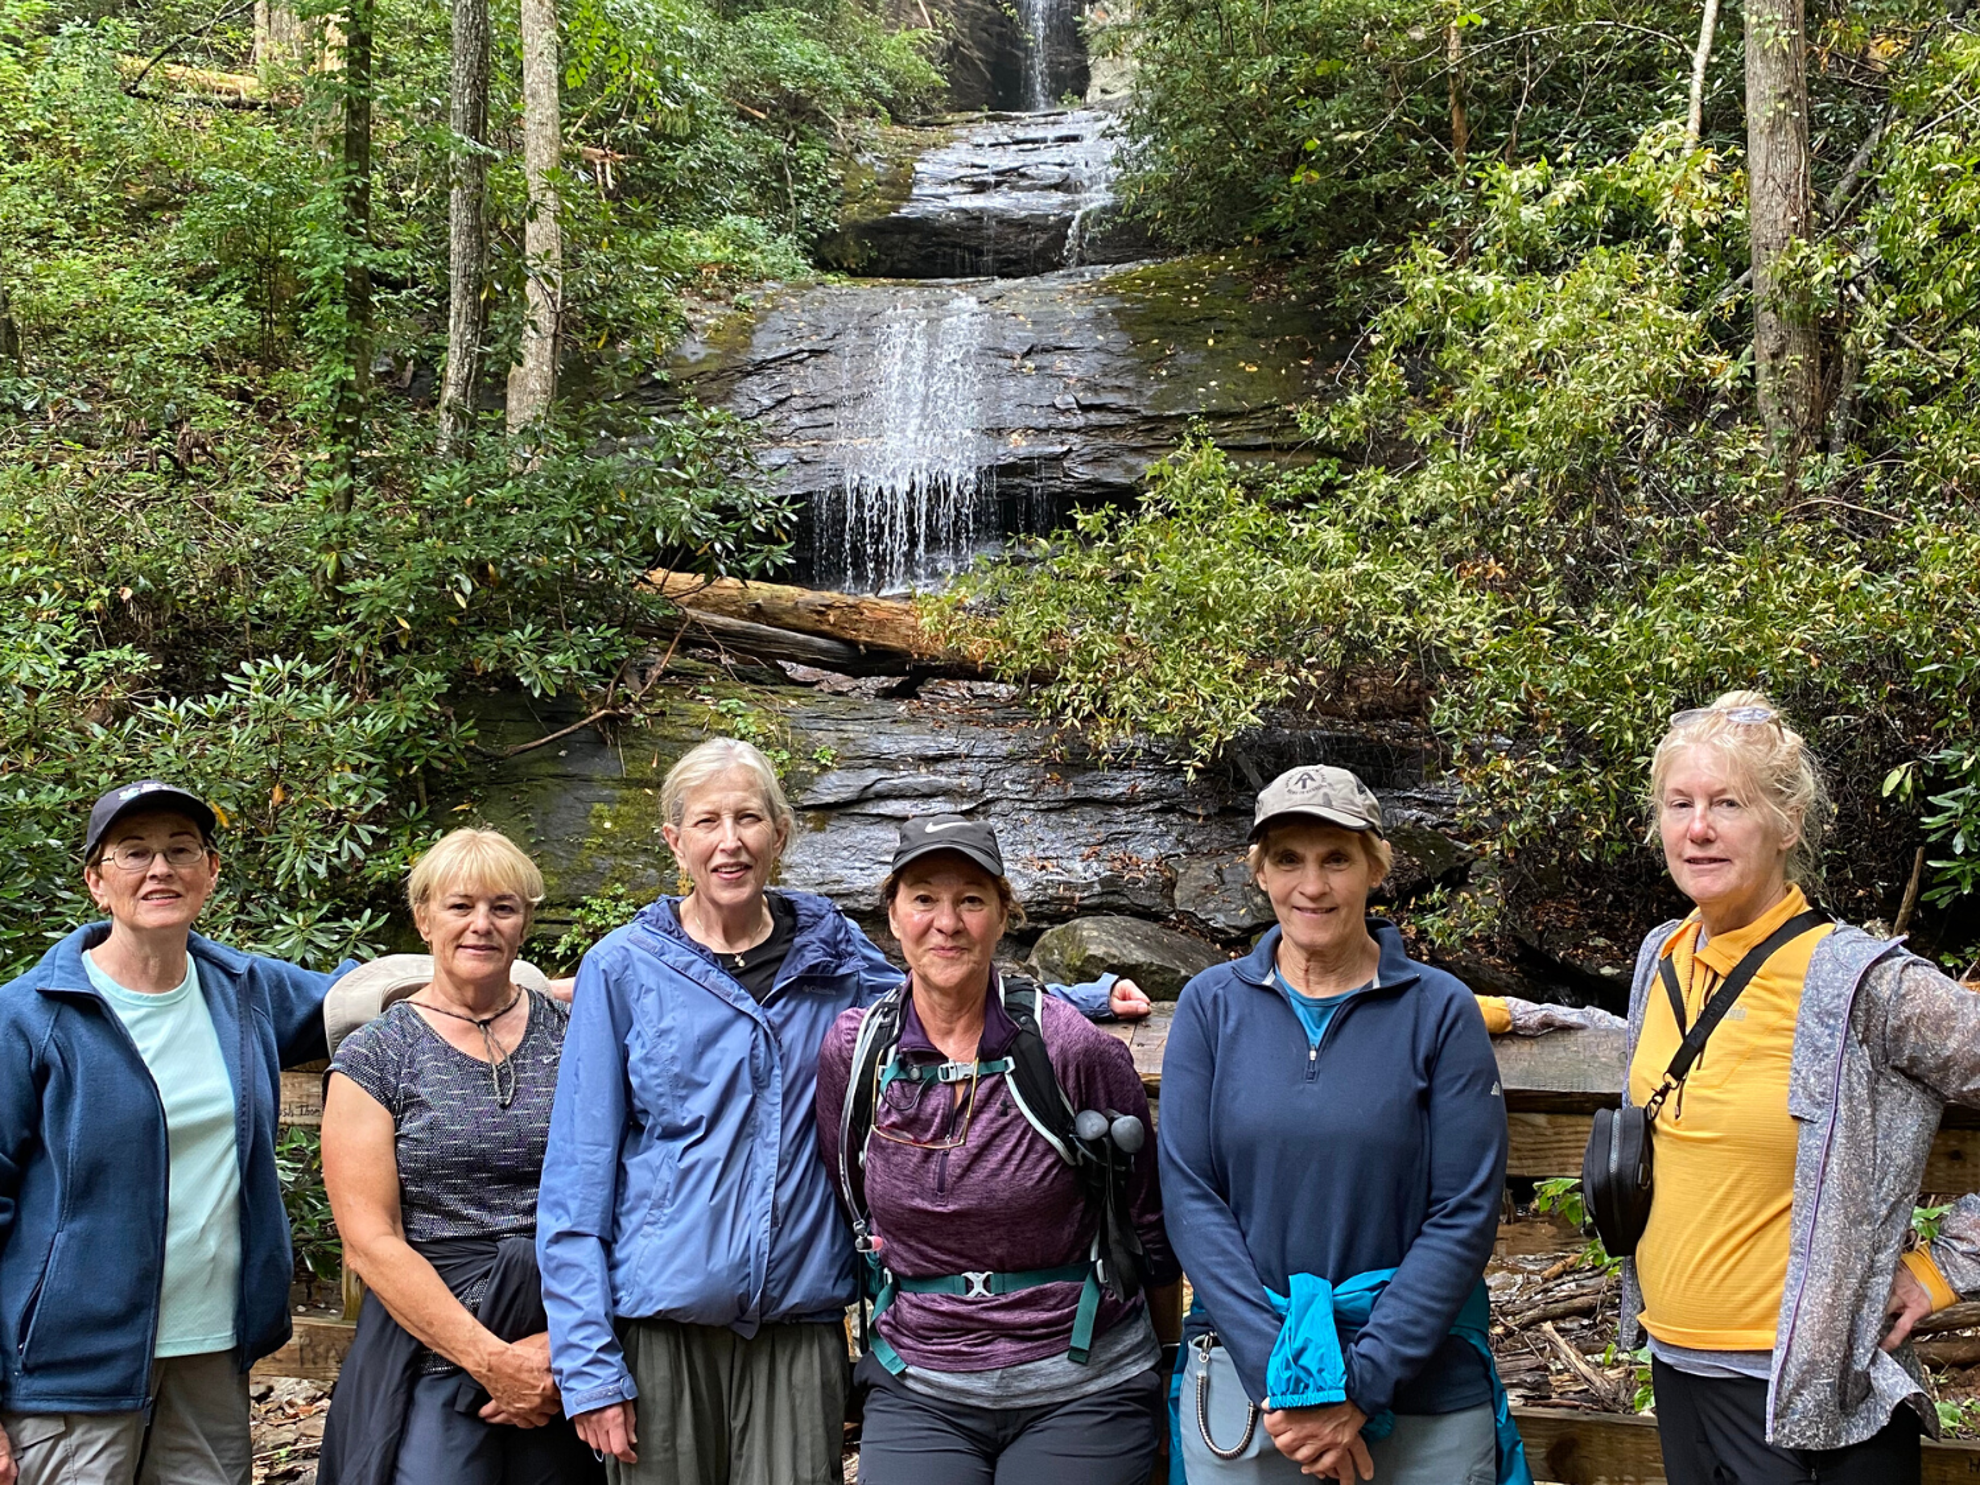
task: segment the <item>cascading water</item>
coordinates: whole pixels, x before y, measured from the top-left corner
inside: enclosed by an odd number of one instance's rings
[[[999,285],[1093,262],[1119,263],[1138,255],[1133,237],[1108,224],[1115,167],[1107,113],[1051,107],[1058,89],[1084,89],[1086,77],[1075,0],[1015,0],[1026,112],[954,127],[917,158],[906,196],[847,236],[849,270],[923,281],[916,287],[872,281],[818,290],[841,313],[858,303],[828,355],[794,355],[760,406],[831,407],[786,449],[797,479],[808,469],[830,476],[808,484],[809,506],[800,542],[808,582],[856,591],[889,591],[941,580],[1010,534],[1041,530],[1064,513],[1056,482],[1067,445],[1058,440],[1032,443],[1019,430],[1033,417],[1027,387],[1038,367],[1027,321],[998,306]],[[1077,425],[1083,417],[1076,396],[1061,392],[1050,402],[1053,424]]]
[[[1038,112],[1052,107],[1055,101],[1049,92],[1052,67],[1052,48],[1054,25],[1064,7],[1063,0],[1018,0],[1018,14],[1024,32],[1025,52],[1024,80],[1025,92],[1024,106],[1027,111]]]
[[[931,307],[926,291],[902,291],[884,313],[870,359],[847,360],[845,393],[837,437],[846,459],[839,485],[814,498],[813,558],[817,580],[859,591],[890,591],[954,571],[968,561],[988,533],[979,530],[985,515],[981,471],[988,461],[979,427],[984,315],[977,299],[960,292]]]
[[[829,456],[835,475],[812,488],[804,538],[808,582],[855,591],[889,591],[941,580],[1012,533],[1041,530],[1064,513],[1053,492],[1041,489],[1043,466],[1006,435],[1026,370],[1011,312],[994,306],[996,277],[970,277],[917,284],[849,286],[832,293],[859,301],[857,336],[840,340],[828,362],[792,364],[786,389],[800,400],[833,407],[833,419],[806,443],[806,459]],[[965,129],[918,159],[908,197],[866,236],[881,272],[1032,277],[1087,260],[1089,247],[1105,248],[1102,212],[1112,200],[1113,146],[1104,112],[1081,110],[1006,118]]]

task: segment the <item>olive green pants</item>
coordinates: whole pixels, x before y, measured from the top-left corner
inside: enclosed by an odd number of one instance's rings
[[[841,1485],[843,1428],[849,1380],[849,1359],[841,1324],[770,1324],[746,1341],[727,1328],[633,1319],[618,1326],[627,1361],[640,1393],[635,1403],[636,1465],[607,1461],[610,1485]]]

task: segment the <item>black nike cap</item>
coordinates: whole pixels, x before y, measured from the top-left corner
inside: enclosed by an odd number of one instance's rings
[[[988,823],[946,814],[907,820],[901,827],[899,843],[890,867],[890,874],[899,872],[910,862],[937,851],[956,851],[995,877],[1003,877],[1005,870],[996,834]]]

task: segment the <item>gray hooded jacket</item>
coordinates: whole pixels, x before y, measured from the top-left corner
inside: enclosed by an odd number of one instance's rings
[[[1830,1449],[1862,1442],[1882,1429],[1900,1404],[1911,1406],[1934,1437],[1938,1424],[1911,1347],[1879,1350],[1886,1304],[1944,1103],[1980,1104],[1980,998],[1895,942],[1879,940],[1854,927],[1841,927],[1818,944],[1811,959],[1797,1020],[1790,1078],[1789,1111],[1799,1124],[1789,1261],[1776,1335],[1768,1403],[1769,1440],[1781,1448]],[[1930,1254],[1950,1286],[1964,1297],[1980,1290],[1980,1196],[1967,1195],[1948,1212]],[[1679,925],[1673,921],[1653,931],[1642,945],[1632,989],[1627,1041],[1632,1060],[1662,947]],[[1635,1347],[1642,1300],[1632,1262],[1624,1263],[1622,1343]]]

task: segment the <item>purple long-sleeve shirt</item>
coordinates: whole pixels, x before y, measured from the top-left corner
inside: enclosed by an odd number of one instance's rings
[[[950,1084],[894,1082],[876,1105],[875,1133],[867,1145],[865,1189],[884,1260],[900,1276],[929,1277],[976,1271],[1015,1272],[1086,1261],[1095,1230],[1078,1179],[1020,1113],[1001,1073],[981,1079],[972,1106],[955,1104]],[[977,1372],[1039,1360],[1067,1351],[1082,1285],[1068,1281],[986,1298],[901,1293],[879,1324],[886,1339],[910,1366],[939,1371]],[[1040,1025],[1057,1078],[1076,1109],[1098,1108],[1150,1120],[1147,1101],[1126,1046],[1093,1026],[1071,1007],[1041,996]],[[821,1154],[836,1173],[840,1122],[862,1010],[851,1010],[838,1017],[820,1049],[816,1102]],[[1151,1285],[1171,1282],[1179,1273],[1164,1234],[1152,1138],[1134,1160],[1130,1188],[1132,1217],[1146,1253]],[[1007,1054],[1019,1031],[996,993],[989,995],[978,1057],[991,1062]],[[903,1019],[899,1057],[914,1061],[942,1061],[909,1001]],[[1095,1335],[1106,1333],[1143,1303],[1139,1295],[1125,1304],[1103,1295]],[[932,1151],[886,1139],[885,1134],[934,1146],[961,1139],[956,1148]]]

